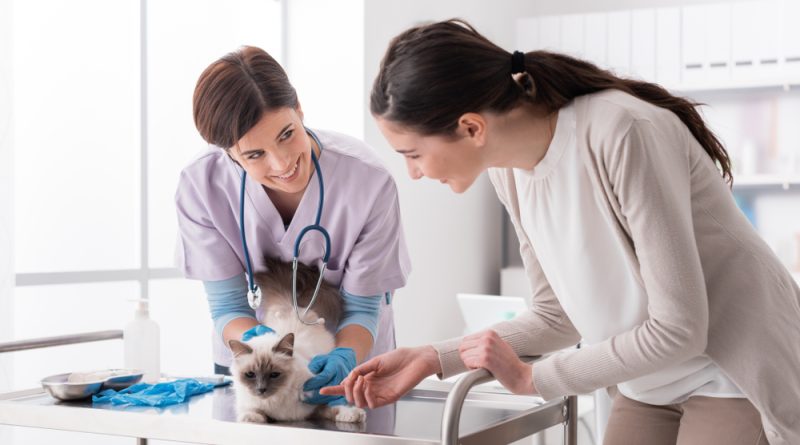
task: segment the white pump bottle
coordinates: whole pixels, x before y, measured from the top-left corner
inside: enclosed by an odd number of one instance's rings
[[[124,327],[124,368],[144,371],[143,382],[154,383],[160,379],[160,330],[158,324],[149,317],[148,300],[144,299],[133,300],[137,303],[134,319]]]

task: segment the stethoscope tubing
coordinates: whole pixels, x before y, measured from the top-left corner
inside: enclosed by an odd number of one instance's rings
[[[309,325],[319,324],[321,319],[311,322],[305,321],[305,316],[313,305],[317,298],[330,255],[331,245],[330,235],[326,229],[320,224],[324,201],[324,183],[320,165],[312,146],[311,151],[311,157],[318,180],[319,190],[319,201],[314,224],[304,227],[298,235],[295,241],[293,256],[292,291],[292,301],[296,316],[303,323]],[[301,241],[306,234],[312,231],[317,231],[323,236],[325,243],[325,249],[320,273],[311,300],[302,315],[299,313],[296,284],[297,276],[297,267]],[[246,239],[244,221],[244,208],[246,184],[246,172],[243,168],[241,179],[239,216],[240,222],[239,226],[248,279],[248,290],[247,297],[249,306],[255,311],[260,305],[262,298],[261,289],[255,284],[252,269],[252,265]],[[305,131],[312,137],[322,153],[323,146],[314,132],[305,127]]]

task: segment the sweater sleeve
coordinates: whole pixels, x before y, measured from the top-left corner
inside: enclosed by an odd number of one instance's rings
[[[501,201],[509,214],[520,243],[520,251],[531,288],[531,309],[510,320],[501,322],[490,327],[504,340],[511,345],[518,356],[528,356],[539,355],[575,345],[580,341],[580,337],[559,303],[536,257],[528,237],[521,228],[515,190],[508,185],[508,178],[502,178],[502,171],[490,171],[490,178]],[[458,349],[462,336],[432,344],[438,353],[442,371],[439,378],[445,378],[468,370],[460,358]]]
[[[597,149],[601,175],[606,175],[614,194],[607,199],[617,198],[622,219],[620,223],[628,229],[648,299],[648,318],[640,325],[603,341],[580,349],[551,356],[535,364],[533,374],[536,387],[544,399],[583,393],[640,377],[701,354],[705,349],[708,325],[708,305],[704,278],[694,234],[692,219],[689,144],[697,144],[686,128],[666,120],[657,124],[646,120],[633,120],[618,143]]]

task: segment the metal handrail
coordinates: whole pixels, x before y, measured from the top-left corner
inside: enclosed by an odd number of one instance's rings
[[[462,408],[469,392],[474,386],[491,381],[496,380],[488,370],[482,368],[467,372],[456,382],[450,391],[445,402],[442,419],[441,436],[441,444],[446,445],[456,445],[460,444],[459,427]],[[563,406],[558,417],[561,422],[565,423],[565,444],[570,445],[577,445],[577,396],[570,396],[561,401],[557,401],[551,409]],[[521,357],[523,361],[530,362],[534,361],[540,357]],[[554,404],[551,402],[546,405]]]
[[[33,339],[13,341],[0,343],[0,353],[5,353],[26,350],[56,346],[119,339],[123,338],[123,330],[107,330],[105,331],[98,331],[58,336],[37,338]]]

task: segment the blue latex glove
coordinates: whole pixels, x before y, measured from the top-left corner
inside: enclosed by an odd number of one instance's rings
[[[329,353],[315,356],[308,365],[309,370],[316,375],[305,382],[303,390],[313,392],[312,395],[304,400],[307,403],[332,406],[348,404],[345,396],[328,396],[319,394],[319,389],[324,387],[337,385],[356,367],[356,359],[354,349],[339,347],[334,349]]]
[[[242,341],[247,341],[255,337],[263,335],[267,333],[274,333],[275,331],[267,326],[259,324],[250,329],[246,331],[242,334]]]
[[[92,397],[93,403],[110,403],[114,405],[129,405],[161,407],[186,402],[191,396],[208,392],[214,389],[215,384],[203,383],[194,379],[181,379],[176,381],[153,384],[141,383],[129,387],[118,392],[112,389],[105,390]]]

